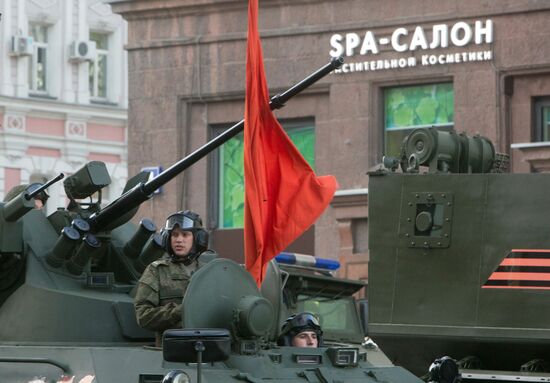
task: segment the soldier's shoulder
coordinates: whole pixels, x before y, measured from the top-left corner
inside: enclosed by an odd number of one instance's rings
[[[166,255],[162,257],[161,258],[150,263],[148,267],[157,268],[160,266],[168,266],[170,263],[170,258]]]

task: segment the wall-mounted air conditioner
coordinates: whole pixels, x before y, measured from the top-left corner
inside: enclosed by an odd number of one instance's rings
[[[92,61],[96,58],[96,41],[74,41],[70,47],[70,60],[75,62]]]
[[[27,36],[12,36],[11,41],[11,45],[10,54],[14,56],[29,56],[33,54],[33,37]]]

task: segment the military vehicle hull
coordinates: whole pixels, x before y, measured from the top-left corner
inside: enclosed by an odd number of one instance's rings
[[[197,363],[178,363],[164,361],[162,349],[153,347],[153,335],[136,326],[129,286],[122,283],[89,286],[88,279],[50,267],[45,260],[48,253],[27,253],[25,273],[20,285],[4,302],[0,310],[0,317],[2,342],[0,346],[0,382],[61,382],[67,381],[87,383],[160,383],[171,370],[182,370],[191,383],[198,381]],[[280,347],[264,338],[261,348],[250,351],[236,350],[224,361],[203,364],[200,375],[202,383],[239,381],[260,382],[300,382],[303,378],[315,382],[360,382],[382,380],[395,383],[421,382],[418,378],[399,367],[395,367],[379,348],[366,349],[361,344],[362,334],[355,311],[346,310],[347,321],[354,324],[348,334],[355,342],[339,337],[331,341],[327,315],[327,347],[316,349]],[[234,330],[233,316],[241,296],[247,294],[263,299],[250,275],[240,266],[229,260],[219,259],[207,265],[193,276],[184,303],[184,312],[194,326],[223,327]],[[296,290],[312,294],[316,300],[326,300],[340,285],[340,296],[332,301],[341,307],[355,307],[349,295],[363,284],[357,282],[335,279],[330,284],[325,282],[324,297],[314,294],[323,278],[303,276],[300,283],[294,276],[289,283],[287,295]],[[329,350],[350,349],[356,350],[357,360],[344,366],[336,366]],[[271,292],[270,298],[281,302],[280,316],[285,317],[292,308],[282,303],[282,286]],[[26,218],[37,228],[39,223],[49,224],[40,211],[32,211]],[[279,320],[270,318],[274,338],[276,339]],[[241,337],[240,341],[260,344],[256,337]],[[115,237],[124,239],[122,232],[132,232],[127,228],[121,228]],[[271,269],[280,270],[273,263]],[[50,240],[47,235],[40,240]],[[208,290],[203,286],[214,286]]]
[[[192,383],[197,381],[196,365],[163,362],[161,349],[131,346],[126,347],[116,346],[41,346],[1,345],[0,350],[0,363],[2,382],[43,382],[104,383],[160,383],[166,374],[172,370],[183,369]],[[366,362],[354,369],[344,368],[334,371],[309,365],[287,365],[283,369],[269,357],[272,351],[259,354],[253,357],[233,355],[223,363],[218,362],[202,366],[202,381],[206,383],[239,381],[252,382],[298,382],[302,381],[319,382],[357,382],[378,381],[419,383],[418,378],[401,368],[374,367]],[[275,351],[285,359],[292,360],[294,354],[300,353],[299,349],[288,348],[283,351]]]
[[[550,360],[550,325],[548,321],[550,294],[547,271],[550,260],[550,239],[548,225],[550,174],[507,174],[395,173],[379,171],[371,174],[369,182],[369,335],[375,339],[393,361],[416,373],[420,373],[435,358],[446,354],[458,360],[470,356],[473,368],[519,371],[521,366],[534,359]]]

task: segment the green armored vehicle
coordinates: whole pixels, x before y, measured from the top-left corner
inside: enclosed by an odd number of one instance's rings
[[[61,209],[47,218],[24,193],[2,206],[3,289],[0,310],[0,382],[61,381],[72,378],[84,382],[159,382],[173,370],[178,370],[174,382],[196,381],[200,377],[206,382],[246,381],[317,382],[352,382],[357,381],[420,382],[412,374],[392,364],[377,347],[363,348],[363,332],[352,294],[363,287],[363,283],[314,274],[312,268],[294,269],[271,263],[260,293],[249,273],[231,260],[216,258],[193,275],[183,303],[183,329],[165,333],[165,363],[161,350],[152,347],[154,335],[138,327],[134,316],[132,295],[138,278],[145,265],[163,254],[163,247],[153,223],[145,219],[137,226],[127,223],[106,232],[91,233],[85,210],[94,210],[93,206],[82,207],[74,199],[70,204],[72,210]],[[314,349],[276,346],[281,321],[292,313],[305,310],[316,313],[320,318],[324,331],[325,347]],[[105,186],[109,181],[102,162],[92,162],[64,181],[69,194],[96,193],[90,184]],[[204,354],[198,359],[195,346],[200,341]],[[190,363],[205,361],[200,370]],[[71,185],[88,185],[73,190]]]
[[[392,360],[420,375],[435,357],[449,355],[458,361],[462,378],[474,380],[550,381],[550,305],[549,275],[550,249],[549,213],[550,209],[550,174],[507,174],[507,156],[496,153],[493,144],[486,138],[429,129],[416,129],[404,140],[401,158],[385,159],[385,164],[369,173],[369,333]]]
[[[139,205],[152,196],[154,191],[215,148],[242,130],[242,122],[149,181],[143,172],[129,180],[123,195],[105,207],[101,207],[101,190],[111,182],[104,163],[92,161],[63,181],[69,204],[49,216],[34,208],[33,198],[41,189],[23,191],[8,202],[0,203],[0,382],[138,383],[203,381],[208,382],[360,382],[419,382],[414,375],[390,363],[379,350],[362,348],[362,332],[350,297],[357,285],[337,293],[338,288],[347,284],[334,280],[330,289],[319,288],[319,279],[307,277],[300,279],[272,264],[261,291],[242,267],[227,259],[213,260],[193,275],[183,303],[184,329],[176,329],[165,333],[164,350],[152,347],[154,335],[137,326],[133,306],[133,296],[137,281],[147,264],[163,255],[162,239],[152,221],[143,218],[138,226],[130,222]],[[318,302],[321,322],[326,322],[326,347],[315,349],[301,349],[276,346],[280,321],[295,310],[307,309],[315,311],[313,305],[303,306],[307,300]],[[280,107],[293,95],[333,70],[342,62],[335,60],[277,98],[274,103]],[[330,305],[337,309],[347,306],[346,319],[355,327],[333,328],[335,314],[321,309]]]

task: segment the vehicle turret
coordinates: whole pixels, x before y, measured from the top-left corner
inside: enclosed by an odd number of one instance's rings
[[[431,173],[477,173],[502,172],[507,164],[507,156],[496,152],[493,144],[488,138],[478,135],[471,137],[462,132],[458,134],[453,131],[444,131],[427,128],[422,128],[414,130],[404,138],[401,148],[400,158],[392,157],[383,157],[383,165],[394,172],[399,165],[404,173],[417,173],[420,167],[427,167]]]
[[[198,380],[216,381],[216,370],[221,363],[235,372],[234,377],[240,380],[255,382],[272,381],[301,381],[304,377],[310,381],[335,382],[421,382],[407,371],[393,365],[376,346],[368,347],[363,346],[364,334],[352,294],[363,288],[365,283],[336,278],[326,274],[327,268],[317,268],[310,262],[309,266],[291,265],[271,261],[260,291],[251,276],[243,267],[227,259],[215,259],[194,274],[183,301],[182,313],[184,329],[165,331],[163,339],[163,352],[165,361],[174,362],[174,371],[166,375],[165,382],[187,381],[192,371],[180,369],[187,363],[210,362],[201,367],[198,363],[196,373]],[[320,317],[326,343],[320,348],[303,348],[277,345],[278,334],[282,323],[289,315],[306,310]],[[287,253],[280,257],[283,262],[296,255]],[[334,269],[334,261],[321,262]],[[315,257],[298,255],[302,259]]]

